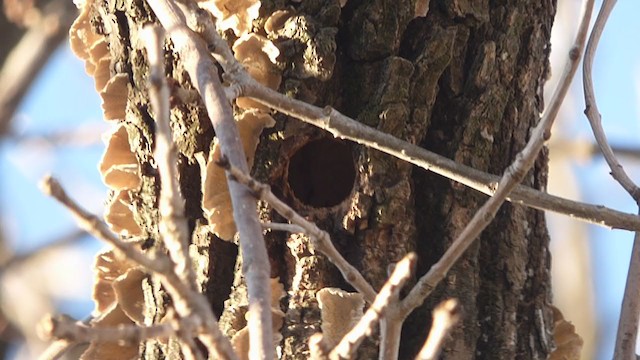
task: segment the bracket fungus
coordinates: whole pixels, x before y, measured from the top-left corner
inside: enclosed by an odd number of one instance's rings
[[[207,10],[217,18],[216,27],[220,30],[224,31],[230,29],[238,36],[251,31],[253,20],[258,19],[261,2],[257,0],[205,0],[198,3],[199,7]]]
[[[101,35],[93,31],[90,21],[90,9],[94,4],[94,0],[88,0],[81,3],[81,12],[79,16],[75,21],[69,31],[69,36],[71,48],[76,56],[85,61],[85,69],[88,74],[94,77],[95,87],[102,99],[102,107],[105,120],[118,120],[124,118],[128,96],[128,78],[127,74],[118,74],[112,75],[111,62],[111,57],[109,51],[109,46],[105,38]]]
[[[121,191],[116,193],[108,203],[107,205],[107,209],[104,216],[105,220],[114,232],[124,236],[138,236],[142,234],[142,230],[135,220],[133,214],[133,205],[131,205],[131,199],[128,191]]]
[[[120,343],[97,341],[91,341],[88,347],[81,356],[79,360],[92,360],[96,359],[105,360],[121,360],[138,359],[138,343]],[[95,318],[91,322],[91,326],[97,328],[115,328],[119,325],[132,325],[133,323],[122,310],[119,306],[115,306],[109,311]]]
[[[110,64],[111,60],[109,54],[108,46],[105,39],[101,38],[100,40],[93,44],[90,50],[91,58],[90,56],[91,61],[87,61],[85,67],[88,73],[93,76],[95,84],[96,91],[100,92],[104,88],[111,77],[110,68]]]
[[[106,120],[119,120],[125,118],[126,107],[128,99],[128,88],[129,80],[127,74],[121,73],[110,78],[105,86],[99,93],[102,99],[102,106],[104,118]]]
[[[554,341],[556,345],[556,349],[551,353],[549,359],[552,360],[576,360],[580,359],[584,341],[576,332],[575,326],[564,318],[562,313],[556,307],[552,307],[554,323],[553,334]]]
[[[276,38],[278,30],[283,28],[286,22],[294,13],[290,10],[277,10],[269,16],[265,23],[264,27],[265,31],[270,38]]]
[[[280,283],[278,278],[270,278],[271,296],[272,327],[273,331],[274,341],[274,346],[278,345],[282,339],[282,335],[280,330],[284,323],[285,313],[280,308],[280,299],[286,296],[286,292],[282,283]],[[249,327],[247,326],[239,330],[231,339],[232,345],[238,355],[240,360],[249,360]],[[251,316],[248,311],[245,316]]]
[[[233,210],[229,193],[224,169],[215,164],[215,160],[220,158],[222,152],[216,138],[213,145],[206,163],[201,153],[198,157],[202,174],[202,192],[203,196],[202,207],[214,233],[221,239],[231,241],[236,232],[235,223],[233,219]],[[256,110],[247,110],[237,118],[237,124],[249,168],[253,163],[254,156],[259,140],[260,134],[264,128],[273,126],[275,122],[270,115]]]
[[[94,313],[103,313],[113,306],[116,301],[116,296],[112,286],[115,280],[135,264],[123,257],[118,257],[113,250],[107,250],[97,254],[94,261],[94,285],[92,295],[95,305]]]
[[[329,348],[333,348],[351,329],[363,316],[363,309],[365,304],[363,295],[359,293],[351,293],[338,288],[323,288],[317,292],[316,297],[318,301],[321,312],[321,327],[324,340]]]
[[[94,266],[95,275],[94,286],[92,293],[92,297],[95,303],[95,307],[94,314],[96,315],[108,312],[112,308],[119,305],[128,318],[137,323],[142,325],[144,319],[142,311],[143,298],[142,285],[142,281],[147,275],[142,269],[133,262],[123,256],[119,256],[112,250],[108,250],[100,253],[96,256]]]
[[[95,275],[94,286],[92,293],[92,297],[95,303],[94,318],[90,324],[95,327],[111,327],[128,324],[142,324],[144,318],[142,308],[144,301],[142,289],[142,281],[147,275],[142,269],[125,257],[111,250],[107,250],[96,255],[94,266]],[[137,344],[130,344],[126,345],[93,341],[81,357],[81,359],[128,359],[137,357]]]
[[[101,38],[100,34],[95,33],[91,27],[90,20],[90,9],[93,4],[93,0],[83,1],[80,7],[80,15],[76,19],[70,28],[69,35],[70,46],[75,55],[85,61],[86,70],[89,74],[93,74],[98,58],[93,57],[90,50],[94,44],[98,42]]]
[[[251,33],[243,35],[233,45],[234,55],[239,62],[243,64],[249,74],[258,82],[272,89],[277,90],[280,85],[282,77],[280,71],[276,65],[279,54],[279,50],[271,41],[264,37],[256,34]],[[241,108],[246,109],[252,108],[264,110],[268,110],[268,108],[254,100],[245,97],[241,97],[236,100],[236,104]]]
[[[140,165],[136,156],[131,149],[128,133],[124,125],[120,125],[111,132],[105,135],[106,149],[99,163],[99,170],[103,181],[109,188],[117,191],[138,189],[142,183]]]

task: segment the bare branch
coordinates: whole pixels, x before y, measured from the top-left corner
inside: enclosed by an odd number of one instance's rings
[[[632,197],[640,207],[640,188],[630,179],[617,159],[608,141],[602,125],[602,120],[597,105],[594,89],[592,75],[593,62],[599,41],[609,16],[617,0],[604,0],[589,38],[586,50],[583,68],[583,81],[585,102],[586,106],[585,113],[588,119],[597,142],[604,157],[611,170],[611,175]],[[636,341],[638,334],[638,323],[640,316],[640,232],[637,231],[635,236],[620,316],[617,334],[614,358],[619,359],[636,359]]]
[[[54,198],[67,208],[75,218],[78,226],[82,229],[97,238],[110,244],[122,252],[131,259],[146,268],[154,272],[163,273],[170,269],[170,262],[166,259],[161,258],[152,260],[135,248],[133,243],[125,242],[111,232],[107,225],[94,215],[88,212],[82,208],[69,197],[58,181],[50,176],[46,176],[42,181],[40,185],[42,191],[46,194]]]
[[[298,100],[290,98],[260,84],[250,77],[234,57],[225,41],[218,35],[207,16],[198,17],[198,29],[206,40],[213,55],[233,82],[230,96],[248,96],[278,111],[330,132],[336,137],[353,141],[359,144],[368,146],[465,185],[490,196],[494,194],[500,178],[464,165],[362,124],[329,107],[322,109]],[[636,231],[640,229],[640,217],[601,206],[582,203],[551,195],[527,186],[517,185],[508,197],[508,201],[542,210],[557,212],[590,223],[602,226]]]
[[[74,346],[78,344],[68,340],[57,340],[52,342],[38,358],[40,360],[55,360],[59,359],[69,350]]]
[[[248,187],[255,195],[259,199],[268,203],[279,213],[294,224],[303,229],[305,234],[309,236],[311,240],[312,248],[322,253],[338,268],[345,279],[350,284],[359,292],[360,292],[368,303],[372,303],[375,299],[376,293],[372,286],[368,283],[356,268],[346,261],[333,245],[328,233],[318,228],[316,224],[308,221],[279,199],[271,192],[270,187],[255,180],[245,173],[241,171],[223,158],[218,161],[218,165],[222,166],[230,174],[232,179]]]
[[[49,346],[39,355],[38,360],[56,360],[62,358],[66,352],[71,350],[76,347],[85,345],[89,342],[85,341],[85,342],[74,341],[67,339],[58,339],[49,344]],[[47,336],[46,327],[39,324],[36,329],[38,335],[42,338],[52,338],[51,336]],[[92,317],[91,316],[86,319],[78,322],[77,323],[85,326],[91,321]],[[45,323],[46,319],[42,319],[42,323]]]
[[[71,2],[66,0],[56,0],[44,8],[38,20],[20,40],[7,57],[0,72],[0,136],[4,135],[9,129],[11,120],[14,113],[39,71],[57,48],[66,38],[69,29],[75,17],[77,11]]]
[[[229,161],[246,173],[248,167],[236,124],[233,118],[230,105],[218,78],[217,67],[208,53],[206,44],[187,27],[185,18],[176,4],[168,0],[149,0],[148,2],[164,28],[168,30],[176,51],[179,55],[195,87],[201,95],[223,152],[229,156]],[[256,201],[245,186],[231,182],[228,187],[232,202],[235,223],[239,232],[240,242],[244,263],[252,265],[243,267],[248,290],[249,306],[250,350],[250,358],[272,359],[274,355],[273,347],[272,322],[269,285],[270,267],[260,224],[257,215],[257,206]]]
[[[267,222],[261,224],[264,229],[268,229],[276,231],[283,231],[293,233],[305,233],[305,230],[301,227],[297,225],[292,224],[280,223]]]
[[[45,133],[22,133],[10,130],[6,134],[6,140],[13,142],[17,146],[23,146],[32,149],[51,147],[81,147],[102,146],[101,134],[107,131],[108,125],[101,123],[92,123],[84,125],[78,126],[73,128],[58,130]]]
[[[129,325],[122,325],[115,327],[92,327],[82,322],[76,321],[65,315],[52,316],[48,315],[38,325],[40,336],[44,339],[56,339],[56,342],[62,342],[70,344],[75,344],[93,342],[108,342],[129,345],[135,345],[147,339],[165,339],[171,336],[180,336],[184,343],[186,338],[192,344],[182,347],[184,358],[202,360],[203,358],[192,339],[195,331],[198,327],[198,320],[194,317],[183,318],[167,323],[149,326]]]
[[[64,205],[75,217],[79,226],[89,233],[110,244],[119,250],[126,256],[142,266],[147,270],[154,272],[172,297],[176,311],[181,317],[188,317],[196,314],[200,319],[201,328],[199,338],[216,358],[233,360],[237,358],[228,339],[221,332],[207,300],[204,295],[198,292],[191,286],[182,282],[180,278],[173,271],[173,264],[169,258],[160,254],[154,259],[149,258],[135,248],[133,243],[125,242],[110,232],[106,224],[93,215],[85,211],[68,196],[60,184],[54,179],[46,176],[41,185],[43,192],[53,197]]]
[[[92,327],[74,320],[67,316],[61,315],[56,316],[46,316],[39,325],[40,334],[45,339],[67,340],[71,342],[89,342],[93,341],[102,342],[110,342],[126,344],[136,344],[144,340],[152,338],[166,338],[177,334],[177,330],[169,324],[162,324],[149,326],[127,325],[123,325],[116,327]]]
[[[56,249],[62,248],[74,245],[86,238],[87,232],[83,230],[74,230],[56,239],[49,241],[42,245],[26,253],[14,255],[5,259],[0,259],[0,275],[8,268],[22,264]]]
[[[630,262],[620,314],[615,346],[614,359],[637,359],[636,351],[636,347],[638,332],[638,324],[640,313],[640,232],[636,232],[632,249]]]
[[[380,349],[379,360],[394,360],[398,359],[399,353],[402,329],[402,326],[405,319],[397,314],[399,302],[391,306],[388,310],[387,317],[382,319],[380,331],[381,333]]]
[[[590,124],[597,142],[602,152],[605,159],[611,170],[611,174],[632,197],[640,206],[640,190],[627,175],[622,166],[617,160],[609,144],[602,125],[601,116],[598,109],[593,86],[592,72],[593,62],[599,41],[607,20],[617,0],[605,0],[602,5],[589,38],[585,53],[583,68],[583,78],[584,94],[586,107],[585,112]]]
[[[155,112],[156,127],[155,148],[154,156],[158,166],[161,183],[161,190],[159,204],[159,210],[161,217],[159,227],[160,235],[176,267],[175,271],[184,283],[196,288],[196,278],[189,252],[189,244],[190,240],[187,222],[184,213],[184,203],[178,181],[178,157],[172,137],[170,123],[169,88],[168,90],[164,69],[163,54],[164,32],[158,26],[151,26],[144,29],[145,43],[150,64],[149,87],[149,94],[152,108]]]
[[[192,337],[188,336],[185,336],[185,334],[181,334],[180,340],[181,338],[180,345],[181,349],[184,360],[206,360],[200,349]]]
[[[401,261],[397,263],[393,272],[378,294],[369,308],[355,326],[342,339],[329,354],[329,359],[348,359],[352,358],[359,345],[366,336],[370,336],[376,323],[385,316],[388,306],[393,306],[392,303],[397,301],[400,291],[406,282],[410,277],[416,262],[417,258],[413,252],[405,256]],[[383,338],[380,342],[385,342]]]
[[[424,345],[415,360],[434,360],[438,358],[444,341],[446,337],[452,328],[458,321],[460,317],[459,310],[459,306],[457,300],[453,299],[448,299],[437,306],[433,312],[433,319],[430,332]]]
[[[331,132],[336,137],[350,140],[373,148],[460,183],[488,195],[493,195],[500,178],[494,175],[482,172],[439,155],[357,122],[332,109],[322,109],[285,96],[256,83],[255,87],[249,86],[252,92],[249,96],[284,113]],[[586,222],[608,227],[630,230],[640,230],[640,217],[607,208],[603,206],[587,204],[562,198],[522,185],[517,185],[507,199],[512,202],[542,210],[560,213]]]
[[[567,92],[580,60],[580,56],[586,38],[594,0],[586,0],[584,10],[574,44],[568,54],[568,58],[564,71],[548,107],[544,112],[542,118],[533,131],[531,137],[523,150],[517,155],[513,163],[506,169],[494,195],[476,212],[471,220],[443,255],[419,281],[416,285],[402,302],[403,311],[405,318],[414,309],[422,304],[424,300],[444,277],[466,250],[493,219],[508,195],[524,178],[536,159],[545,142],[550,136],[551,127]]]

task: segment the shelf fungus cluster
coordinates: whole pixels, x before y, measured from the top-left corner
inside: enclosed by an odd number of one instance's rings
[[[238,36],[250,32],[252,27],[253,20],[258,18],[261,2],[258,0],[200,0],[198,6],[208,11],[217,19],[216,24],[217,30],[224,31],[231,29]]]
[[[80,14],[72,26],[69,35],[72,51],[80,58],[85,61],[85,71],[94,78],[95,87],[102,100],[103,119],[113,121],[115,128],[103,136],[107,146],[98,167],[103,181],[112,192],[105,214],[105,219],[113,231],[123,236],[128,237],[141,235],[142,231],[134,217],[135,212],[132,204],[130,191],[137,191],[142,183],[140,164],[131,146],[128,132],[124,122],[129,94],[129,75],[125,73],[116,73],[111,54],[111,46],[107,36],[97,32],[95,24],[92,24],[91,15],[98,5],[94,0],[79,1]],[[144,325],[144,300],[142,284],[147,275],[142,268],[110,250],[96,255],[94,270],[95,276],[93,294],[95,309],[92,315],[91,326],[96,327],[113,327],[119,325],[133,324]],[[94,341],[89,346],[80,359],[132,359],[138,357],[138,344],[107,343]],[[110,29],[102,29],[108,34]],[[109,26],[105,20],[105,27]]]
[[[95,259],[94,268],[95,277],[92,297],[95,303],[95,308],[91,325],[96,328],[131,324],[144,325],[144,316],[143,312],[144,298],[141,283],[147,275],[141,268],[115,252],[109,250],[98,254]],[[81,359],[131,359],[138,357],[138,344],[124,344],[104,342],[92,342],[82,355]]]
[[[244,7],[240,9],[240,2],[232,7],[236,9],[233,19],[221,14],[217,24],[222,30],[231,28],[238,37],[233,44],[232,48],[236,58],[258,82],[272,89],[278,89],[282,79],[281,71],[277,65],[277,59],[280,53],[277,47],[266,37],[257,32],[251,32],[251,23],[257,16],[257,10],[260,6],[260,2],[252,1],[246,1]],[[200,161],[202,172],[202,192],[203,196],[202,207],[213,232],[221,239],[231,241],[236,233],[236,229],[233,217],[232,206],[224,170],[215,165],[215,159],[220,158],[221,152],[218,142],[214,139],[207,160],[201,154]],[[249,166],[251,167],[260,136],[264,128],[271,127],[276,123],[270,114],[270,109],[254,100],[246,97],[236,99],[235,117]],[[221,12],[225,14],[226,4],[230,1],[206,1],[198,3],[202,8],[210,10],[215,17]]]
[[[125,115],[126,104],[128,96],[128,75],[123,73],[115,74],[112,71],[112,63],[107,39],[103,36],[95,32],[90,23],[90,11],[93,5],[93,0],[88,0],[82,3],[81,13],[72,26],[70,30],[69,38],[72,51],[80,58],[85,61],[85,71],[94,78],[96,91],[98,92],[102,100],[103,115],[105,120],[117,120],[124,119]]]
[[[362,318],[365,302],[362,294],[355,292],[348,292],[338,288],[323,288],[316,293],[316,297],[321,311],[321,318],[322,322],[321,326],[324,344],[329,348],[335,347],[340,341],[357,323]]]
[[[215,138],[208,159],[205,164],[203,157],[199,156],[204,179],[202,191],[203,197],[202,205],[212,230],[219,238],[226,240],[232,240],[236,232],[235,223],[233,219],[231,199],[228,190],[227,182],[224,170],[215,164],[215,159],[219,159],[222,154],[218,143]],[[249,166],[252,166],[255,151],[259,142],[259,136],[264,128],[273,126],[275,122],[271,116],[258,110],[250,109],[237,116],[237,125]]]
[[[134,211],[130,197],[129,190],[135,190],[139,188],[142,181],[140,173],[140,165],[130,146],[128,134],[125,126],[120,125],[111,133],[105,135],[106,148],[102,158],[99,164],[99,169],[104,183],[115,192],[108,202],[108,206],[105,215],[105,220],[111,227],[113,231],[123,235],[135,236],[143,234],[141,230],[134,218]]]
[[[140,110],[136,107],[141,96],[137,90],[138,78],[134,70],[127,70],[119,54],[123,53],[121,37],[131,35],[120,33],[119,25],[122,21],[104,9],[105,4],[92,0],[78,1],[82,11],[70,30],[71,47],[75,54],[85,62],[85,70],[94,78],[96,91],[101,95],[104,120],[114,122],[114,129],[105,135],[106,148],[98,167],[103,181],[111,192],[105,213],[105,220],[114,232],[126,239],[153,237],[145,222],[143,223],[133,200],[147,183],[145,154],[139,150],[137,130],[132,113]],[[96,257],[93,299],[96,305],[92,323],[96,327],[148,323],[143,311],[145,299],[143,290],[147,275],[143,270],[112,251],[106,251]],[[280,51],[267,37],[266,30],[253,27],[261,4],[258,0],[237,1],[233,0],[199,1],[199,6],[210,12],[216,19],[219,30],[232,30],[235,35],[232,48],[236,57],[257,81],[273,89],[280,88],[282,77],[277,61]],[[224,171],[213,161],[221,156],[220,146],[214,137],[207,156],[202,152],[196,154],[202,173],[202,210],[212,232],[221,239],[232,241],[236,232],[231,201]],[[275,122],[268,108],[249,98],[239,98],[235,100],[234,114],[248,163],[251,167],[262,130],[274,126]],[[95,341],[81,358],[120,359],[136,358],[138,353],[137,344],[103,344]],[[274,279],[272,283],[274,330],[278,330],[284,321],[284,315],[279,306],[279,301],[285,294],[281,284]],[[243,349],[248,347],[248,328],[237,330],[232,341],[240,354],[249,354]],[[282,20],[284,14],[280,12],[270,22],[270,27]],[[277,338],[280,342],[281,335],[275,331]]]
[[[270,284],[271,290],[271,301],[272,323],[274,338],[274,345],[279,344],[283,338],[280,329],[283,326],[285,314],[280,308],[280,300],[287,295],[282,283],[280,283],[278,278],[271,278]],[[236,332],[231,339],[232,345],[238,355],[240,360],[249,360],[249,327],[245,326]],[[249,316],[249,312],[245,312],[245,316]]]
[[[81,13],[72,26],[69,35],[72,50],[80,58],[85,61],[85,69],[94,79],[96,91],[101,95],[104,120],[115,121],[125,120],[129,88],[129,77],[127,73],[115,73],[107,37],[96,32],[90,21],[90,14],[93,6],[97,6],[93,0],[87,0],[81,3]],[[141,230],[133,217],[134,213],[128,191],[138,189],[141,184],[140,164],[131,148],[126,127],[121,121],[113,131],[105,135],[106,149],[100,162],[99,167],[103,182],[115,193],[109,201],[105,216],[105,220],[117,234],[132,236],[141,234]]]

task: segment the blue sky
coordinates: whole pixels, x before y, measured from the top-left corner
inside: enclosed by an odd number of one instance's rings
[[[46,174],[50,173],[58,177],[61,181],[85,207],[100,214],[107,189],[102,185],[96,164],[100,158],[103,147],[101,143],[82,148],[66,147],[56,148],[41,142],[18,142],[7,140],[0,142],[0,219],[2,228],[16,252],[26,252],[42,243],[71,232],[75,226],[69,214],[57,203],[41,194],[38,188],[38,182]],[[32,134],[44,135],[81,127],[93,123],[102,124],[99,98],[93,87],[93,80],[84,73],[83,63],[74,56],[67,47],[61,47],[54,55],[36,81],[32,89],[19,108],[13,126],[13,132],[24,135]],[[84,301],[79,303],[72,298],[60,299],[61,304],[69,304],[62,310],[78,317],[86,317],[91,310],[90,287],[84,289]],[[84,253],[89,256],[102,246],[97,241],[89,240],[84,242]]]

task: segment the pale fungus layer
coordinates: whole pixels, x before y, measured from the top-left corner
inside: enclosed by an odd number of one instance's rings
[[[144,301],[141,284],[143,278],[147,276],[139,267],[122,255],[110,250],[99,253],[96,257],[94,267],[95,277],[92,297],[95,303],[94,318],[91,322],[92,327],[112,327],[125,324],[130,325],[135,323],[141,325],[143,320],[142,305]],[[104,342],[92,342],[80,359],[131,359],[137,357],[137,345],[122,345]]]
[[[142,234],[142,230],[134,219],[133,214],[134,209],[128,191],[118,191],[107,204],[107,209],[104,216],[107,223],[115,233],[125,236],[137,236]]]
[[[202,189],[203,197],[202,206],[213,232],[223,240],[232,240],[236,232],[236,227],[233,218],[233,209],[226,179],[225,170],[215,163],[222,155],[221,149],[218,143],[215,141],[205,164],[200,157],[200,164],[203,170],[203,185]],[[264,128],[273,126],[275,122],[271,116],[256,110],[250,110],[241,114],[237,119],[237,124],[244,150],[249,166],[252,166],[255,151],[259,142],[260,134]]]
[[[138,344],[122,344],[111,342],[92,341],[79,360],[93,360],[97,359],[104,360],[121,360],[138,359]],[[117,304],[115,307],[95,318],[91,322],[92,327],[99,328],[112,328],[121,325],[133,325],[133,321],[130,320]]]
[[[275,90],[279,87],[282,79],[281,72],[276,66],[277,58],[280,54],[279,50],[271,41],[264,37],[256,34],[245,34],[236,41],[233,46],[234,55],[239,62],[243,64],[249,74],[257,81],[263,85]],[[267,107],[249,98],[241,97],[236,100],[236,104],[243,109],[258,109],[268,111]]]
[[[107,250],[98,254],[95,259],[94,270],[95,274],[92,295],[95,305],[90,326],[98,328],[114,328],[120,325],[142,324],[144,298],[142,290],[142,281],[147,275],[140,267],[113,250]],[[95,0],[77,1],[81,13],[70,29],[69,36],[72,51],[81,59],[85,61],[85,71],[94,78],[95,88],[101,97],[104,120],[122,121],[125,117],[129,90],[129,74],[114,72],[108,39],[93,30],[90,19],[93,8],[97,5]],[[106,148],[98,167],[103,181],[114,193],[107,205],[105,220],[114,232],[122,236],[135,236],[143,233],[135,220],[129,191],[139,189],[142,181],[139,161],[132,150],[126,127],[121,124],[105,135]],[[122,344],[110,342],[92,341],[79,359],[100,359],[105,360],[138,359],[138,343]]]
[[[199,1],[198,5],[202,8],[207,10],[214,15],[217,20],[216,23],[217,28],[222,31],[230,29],[238,36],[251,31],[253,20],[258,19],[261,2],[257,0],[206,0]]]
[[[280,330],[283,325],[285,313],[280,308],[280,300],[287,295],[282,283],[280,283],[278,278],[271,278],[270,280],[271,294],[271,298],[272,325],[274,340],[274,346],[277,346],[283,338]],[[249,327],[244,327],[237,332],[231,339],[232,345],[240,360],[249,360]],[[246,313],[246,317],[250,316],[250,313]]]
[[[352,293],[336,288],[323,288],[317,292],[316,297],[318,301],[321,312],[321,327],[324,341],[330,348],[334,347],[361,318],[363,316],[364,300],[363,295],[359,293]]]
[[[142,181],[140,173],[140,165],[136,157],[131,148],[127,131],[125,125],[120,125],[111,133],[106,135],[106,149],[99,163],[99,170],[103,181],[109,188],[117,191],[138,189]]]
[[[69,36],[71,48],[75,55],[85,61],[85,66],[86,72],[94,78],[96,88],[102,99],[102,107],[105,120],[117,120],[124,119],[128,94],[128,78],[126,74],[113,74],[111,67],[111,59],[107,41],[103,36],[94,32],[90,23],[90,10],[94,5],[94,1],[91,0],[83,2],[80,15],[75,21],[70,29]]]

